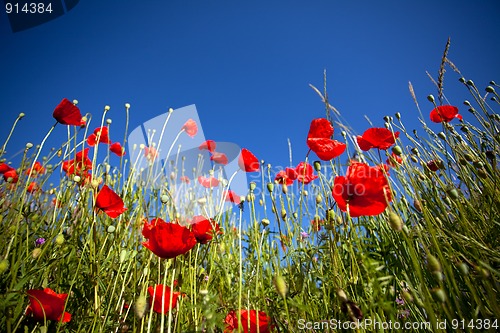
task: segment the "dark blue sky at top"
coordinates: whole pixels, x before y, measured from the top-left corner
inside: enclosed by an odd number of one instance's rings
[[[108,115],[113,121],[114,141],[122,141],[125,124],[124,103],[131,103],[130,130],[172,108],[196,104],[206,139],[231,142],[250,149],[259,158],[276,165],[289,165],[287,138],[291,139],[295,164],[303,160],[307,151],[305,141],[311,119],[325,116],[324,105],[308,84],[323,88],[323,70],[327,70],[330,101],[359,134],[369,127],[363,115],[368,116],[376,126],[383,126],[382,116],[401,112],[407,128],[418,128],[417,111],[408,90],[408,81],[412,82],[425,115],[433,108],[425,98],[429,93],[437,94],[425,71],[436,77],[446,40],[451,37],[450,59],[482,89],[492,80],[500,81],[499,1],[172,1],[82,0],[75,8],[59,18],[28,30],[12,34],[4,10],[0,15],[0,144],[4,141],[19,111],[26,113],[7,149],[7,158],[12,158],[28,142],[39,143],[53,122],[52,111],[62,98],[77,99],[83,113],[92,113],[95,125],[105,105],[112,106]],[[468,117],[463,101],[470,98],[458,81],[458,75],[449,69],[445,78],[445,95]],[[65,126],[58,126],[49,141],[48,148],[65,140]],[[338,129],[334,138],[342,139]]]

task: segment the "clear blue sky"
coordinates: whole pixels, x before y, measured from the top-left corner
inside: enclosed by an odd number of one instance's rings
[[[435,91],[424,71],[436,75],[447,38],[452,40],[449,58],[482,89],[492,80],[500,81],[499,1],[436,1],[172,1],[82,0],[75,8],[59,18],[28,30],[12,33],[4,10],[0,14],[0,115],[0,144],[5,139],[12,123],[20,112],[26,113],[8,149],[7,159],[24,147],[26,142],[38,143],[53,123],[52,111],[62,98],[78,99],[83,113],[89,112],[99,119],[104,105],[110,105],[114,132],[124,133],[124,103],[132,104],[130,130],[172,108],[196,104],[206,139],[233,142],[254,152],[257,157],[276,165],[288,166],[287,137],[292,141],[295,165],[304,158],[307,151],[305,142],[310,120],[324,116],[324,107],[315,93],[308,87],[309,83],[322,87],[323,69],[327,70],[330,101],[359,133],[369,127],[363,116],[367,115],[377,126],[383,126],[382,116],[401,112],[409,129],[417,127],[417,112],[408,90],[408,81],[412,81],[424,111],[432,109],[424,97]],[[449,69],[445,82],[445,93],[467,118],[466,108],[460,103],[468,96],[457,80],[458,76]],[[65,138],[66,130],[59,125],[48,144],[54,145]]]

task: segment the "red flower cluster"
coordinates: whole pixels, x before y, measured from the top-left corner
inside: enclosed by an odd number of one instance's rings
[[[297,178],[297,173],[295,169],[289,168],[288,167],[284,170],[282,170],[277,173],[275,177],[275,181],[280,184],[289,185],[293,184],[294,180],[298,179]]]
[[[193,119],[189,119],[183,126],[180,130],[184,130],[188,136],[193,137],[197,134],[198,130],[197,124],[196,123]]]
[[[172,292],[170,287],[160,284],[153,287],[148,287],[148,292],[150,296],[149,302],[155,312],[162,314],[166,314],[172,309],[176,307],[178,297],[182,294],[179,292]]]
[[[69,99],[64,98],[54,110],[53,113],[53,117],[60,123],[64,125],[85,126],[85,122],[82,118],[81,112],[78,107],[68,100]]]
[[[32,178],[35,178],[45,173],[45,169],[39,161],[36,161],[33,165],[32,167],[25,171],[26,175],[31,175]]]
[[[198,243],[205,244],[212,240],[213,236],[216,234],[221,234],[220,228],[214,219],[208,219],[202,216],[194,216],[192,220],[188,222],[191,224],[191,229]]]
[[[271,330],[271,319],[265,312],[261,311],[241,309],[240,312],[241,324],[241,328],[244,333],[269,333]],[[224,332],[227,333],[238,331],[239,327],[238,322],[238,314],[233,310],[228,313],[225,319],[226,328],[225,328]]]
[[[333,127],[328,119],[320,118],[318,119],[314,119],[311,123],[310,128],[307,139],[307,144],[310,149],[316,153],[319,158],[325,161],[328,161],[340,155],[344,152],[346,148],[346,144],[330,139],[333,135],[334,131]]]
[[[215,152],[216,146],[216,142],[212,140],[206,140],[199,146],[199,150],[207,150],[210,152]]]
[[[92,161],[88,157],[89,148],[87,148],[82,151],[77,153],[74,159],[66,161],[63,161],[62,165],[62,169],[69,175],[77,175],[85,179],[89,177],[89,173],[92,168]]]
[[[52,320],[65,322],[69,322],[71,319],[71,314],[64,311],[65,307],[65,301],[69,294],[58,294],[48,287],[43,290],[32,289],[27,291],[30,303],[26,311],[26,315],[32,314],[37,321]]]
[[[220,184],[219,183],[218,179],[212,176],[208,177],[203,176],[199,176],[198,179],[199,183],[204,187],[207,188],[211,188],[216,187]]]
[[[430,112],[430,120],[433,122],[438,123],[445,122],[449,122],[455,118],[461,120],[464,118],[459,114],[458,113],[459,111],[457,107],[449,105],[443,105],[437,107]]]
[[[381,150],[387,150],[391,146],[395,144],[395,140],[399,137],[399,132],[394,133],[389,130],[385,128],[370,128],[364,132],[362,136],[357,136],[357,142],[361,150],[366,151],[370,150],[372,148],[377,148]]]
[[[402,164],[402,158],[394,153],[393,152],[386,161],[387,162],[385,163],[394,168],[396,168],[400,165]]]
[[[294,180],[298,180],[298,181],[307,185],[312,181],[318,178],[318,176],[313,174],[313,170],[312,166],[305,162],[301,162],[294,168],[296,169],[290,168],[286,168],[285,170],[281,170],[275,177],[275,181],[280,184],[284,184],[289,185],[293,184]]]
[[[0,163],[0,174],[2,174],[5,181],[8,181],[10,177],[12,183],[17,183],[19,178],[16,169],[12,168],[12,167],[5,163]]]
[[[199,147],[200,150],[208,150],[211,155],[210,160],[217,164],[226,165],[228,164],[228,159],[225,153],[217,152],[215,151],[216,147],[216,142],[212,140],[205,140]]]
[[[109,144],[109,150],[118,156],[125,156],[125,150],[119,142],[112,143],[109,137],[109,131],[108,127],[100,127],[95,129],[93,133],[87,139],[87,144],[92,147],[99,143]]]
[[[124,206],[123,200],[111,189],[106,185],[104,185],[97,195],[96,200],[96,207],[101,210],[105,212],[109,217],[113,218],[117,217],[127,210]]]
[[[196,239],[193,233],[186,227],[173,223],[168,223],[159,218],[155,218],[148,223],[146,219],[142,232],[143,236],[148,240],[142,244],[162,259],[174,258],[179,255],[187,253],[190,250],[196,245]]]
[[[332,191],[333,197],[342,211],[349,211],[350,217],[369,216],[378,215],[384,211],[389,203],[392,199],[386,175],[387,169],[382,170],[383,166],[371,167],[366,164],[358,162],[354,162],[348,167],[346,176],[337,176],[334,180],[334,186]]]

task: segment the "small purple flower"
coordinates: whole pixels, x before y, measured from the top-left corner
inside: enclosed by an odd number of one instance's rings
[[[407,319],[410,315],[410,311],[409,309],[406,309],[398,311],[397,317],[401,319]]]
[[[310,235],[306,232],[301,232],[300,234],[302,239],[308,238],[309,236]]]
[[[36,246],[40,246],[44,244],[45,242],[45,238],[39,237],[41,238],[37,238],[35,241]]]
[[[398,305],[404,305],[405,303],[404,299],[400,298],[402,297],[397,297],[395,301]]]

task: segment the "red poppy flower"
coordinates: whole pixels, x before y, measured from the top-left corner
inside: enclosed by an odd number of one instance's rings
[[[394,153],[393,152],[386,161],[387,162],[385,163],[394,168],[396,168],[400,165],[402,164],[402,158]]]
[[[111,189],[106,185],[104,185],[97,195],[96,200],[96,207],[100,209],[106,213],[109,217],[113,218],[117,217],[127,210],[127,208],[124,208],[124,203],[122,199]]]
[[[309,164],[305,162],[300,162],[295,169],[297,174],[297,180],[305,184],[309,184],[312,181],[318,178],[318,176],[313,174],[313,167]]]
[[[214,234],[220,234],[220,228],[214,219],[208,219],[202,216],[194,216],[190,222],[192,231],[198,243],[205,244],[212,240]]]
[[[108,127],[103,126],[105,127],[100,127],[95,129],[93,133],[87,139],[87,144],[90,146],[94,146],[98,143],[100,143],[111,144],[111,140],[109,138]]]
[[[212,157],[211,155],[210,160],[214,161],[215,163],[223,165],[227,165],[228,163],[228,159],[225,153],[213,152]]]
[[[265,312],[261,311],[241,309],[240,314],[242,327],[241,328],[244,333],[269,333],[271,328],[271,319]],[[226,325],[224,332],[226,333],[238,331],[238,314],[233,310],[229,312],[224,321]]]
[[[370,150],[372,148],[377,148],[382,150],[386,150],[391,146],[395,144],[395,140],[399,137],[399,132],[394,133],[389,130],[385,128],[369,128],[364,132],[362,136],[357,136],[357,142],[361,150],[366,151]]]
[[[147,160],[154,161],[158,156],[158,152],[156,148],[154,147],[145,147],[144,150],[144,154]]]
[[[464,118],[459,114],[458,113],[459,111],[457,107],[449,105],[443,105],[437,107],[430,112],[430,119],[432,122],[439,123],[443,121],[448,122],[449,122],[455,118],[461,120]]]
[[[150,296],[149,302],[155,312],[162,314],[166,314],[172,309],[176,307],[178,297],[182,294],[179,292],[172,292],[170,286],[165,286],[160,284],[153,287],[148,287],[148,292]]]
[[[15,169],[13,168],[9,165],[5,163],[0,163],[0,173],[3,174],[8,171],[13,170]]]
[[[87,174],[88,171],[92,169],[92,161],[88,157],[89,148],[87,148],[80,152],[76,153],[75,158],[71,160],[65,161],[62,164],[63,171],[64,171],[69,175],[73,175],[75,174],[81,176]]]
[[[225,200],[226,202],[229,201],[234,203],[238,205],[241,203],[241,197],[234,192],[235,191],[229,190],[228,190],[226,194]]]
[[[279,171],[275,177],[275,181],[279,183],[280,184],[292,185],[294,181],[295,180],[296,180],[298,176],[296,170],[288,167],[284,170]]]
[[[216,148],[216,142],[212,140],[207,140],[203,142],[199,147],[200,150],[207,150],[210,152],[214,152]]]
[[[69,294],[58,294],[49,288],[45,288],[44,290],[39,290],[35,289],[29,290],[27,292],[30,303],[26,311],[26,315],[32,314],[36,321],[52,320],[64,322],[69,322],[71,319],[71,314],[64,311],[65,307],[65,302]]]
[[[239,166],[243,171],[248,172],[258,172],[260,169],[260,165],[258,159],[248,150],[244,148],[243,148],[239,156],[238,162]]]
[[[11,183],[17,183],[19,179],[16,169],[11,169],[3,173],[3,177],[5,181],[9,181],[9,177],[11,179]]]
[[[197,134],[198,128],[196,123],[193,119],[189,119],[183,126],[182,128],[186,133],[188,135],[191,137],[193,137]]]
[[[35,178],[44,173],[45,173],[45,169],[39,161],[36,161],[32,167],[25,171],[26,175],[30,175],[31,172],[31,177]]]
[[[64,125],[83,126],[85,125],[85,121],[82,120],[82,116],[80,111],[78,107],[68,100],[69,99],[64,98],[57,107],[53,110],[53,117],[60,123]]]
[[[311,122],[310,128],[307,139],[307,144],[310,149],[315,152],[318,157],[323,160],[328,161],[340,155],[344,152],[346,148],[345,144],[335,140],[332,140],[331,138],[334,132],[333,126],[331,124],[328,120],[323,118],[315,119]]]
[[[188,184],[190,183],[190,178],[187,176],[181,176],[180,178],[181,182]]]
[[[123,156],[126,154],[124,146],[123,148],[119,142],[114,142],[116,143],[111,144],[109,148],[111,152],[115,153],[118,156]]]
[[[164,259],[173,258],[179,255],[187,253],[190,250],[196,245],[196,239],[193,233],[187,228],[174,223],[167,223],[163,220],[159,218],[155,218],[149,223],[145,222],[142,232],[143,236],[148,239],[147,241],[142,243],[142,244],[156,255]]]
[[[38,184],[35,182],[31,182],[27,188],[27,192],[32,193],[37,192],[35,191],[39,190],[39,188]]]
[[[210,188],[217,187],[219,184],[219,180],[212,176],[208,177],[200,176],[198,178],[199,183],[204,187],[206,188]]]
[[[440,160],[432,160],[428,162],[427,162],[426,166],[427,164],[428,169],[434,172],[440,169],[444,169],[444,165],[442,161]]]
[[[332,191],[333,197],[341,210],[345,212],[349,208],[349,214],[353,217],[378,215],[384,211],[389,203],[392,199],[385,173],[381,166],[371,167],[366,164],[358,162],[354,162],[348,167],[346,176],[339,176],[335,177],[333,190]]]

